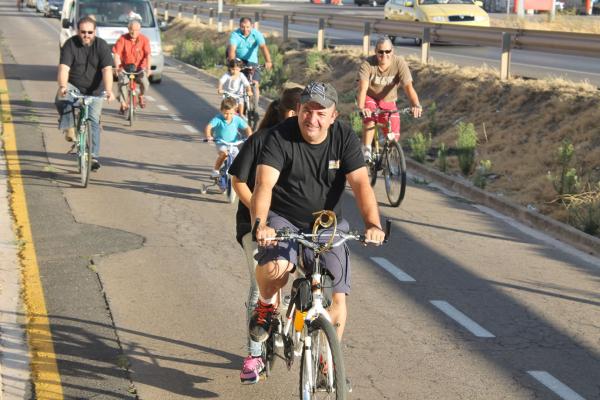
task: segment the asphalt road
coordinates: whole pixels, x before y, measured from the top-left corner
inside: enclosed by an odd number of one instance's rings
[[[218,101],[211,79],[167,66],[162,84],[152,87],[148,106],[131,129],[112,103],[104,107],[100,172],[94,173],[88,189],[78,188],[75,160],[64,153],[69,148],[57,130],[54,106],[59,21],[44,19],[31,12],[16,14],[11,1],[0,3],[0,27],[2,55],[11,98],[33,234],[65,398],[120,399],[134,397],[133,387],[141,399],[221,398],[294,399],[298,380],[297,366],[288,372],[281,362],[269,380],[253,386],[240,386],[239,372],[244,354],[245,333],[244,308],[248,277],[242,252],[234,240],[234,209],[220,193],[199,194],[200,184],[206,182],[215,156],[214,147],[201,143],[199,132],[215,113]],[[379,249],[352,246],[352,291],[343,351],[354,390],[351,399],[596,399],[600,397],[600,261],[565,247],[551,245],[539,234],[534,235],[509,220],[500,219],[461,199],[441,192],[431,185],[412,184],[400,209],[387,207],[381,181],[376,187],[382,214],[393,221],[392,243]],[[362,227],[349,194],[346,209],[351,226]]]

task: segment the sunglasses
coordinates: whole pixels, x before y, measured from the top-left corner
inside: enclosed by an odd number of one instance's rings
[[[392,49],[388,49],[390,50],[377,50],[377,54],[381,55],[386,54],[390,54],[392,51]]]
[[[91,35],[95,33],[95,31],[78,31],[82,34],[84,34]]]

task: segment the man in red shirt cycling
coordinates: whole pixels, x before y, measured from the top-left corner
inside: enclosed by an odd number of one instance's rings
[[[114,60],[115,68],[118,74],[119,100],[121,104],[120,112],[124,113],[128,108],[128,99],[127,86],[129,83],[129,76],[122,72],[129,66],[134,66],[136,72],[141,70],[144,72],[136,76],[136,80],[140,85],[139,106],[145,108],[145,100],[144,95],[149,86],[150,66],[150,56],[151,52],[149,39],[141,33],[141,22],[136,19],[131,19],[128,25],[128,33],[123,35],[118,39],[113,48]]]

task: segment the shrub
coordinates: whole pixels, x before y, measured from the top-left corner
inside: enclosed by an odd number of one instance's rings
[[[409,145],[411,149],[412,158],[418,162],[423,163],[428,152],[431,146],[431,134],[427,137],[420,132],[417,132],[414,136],[408,139]]]
[[[362,128],[363,126],[362,121],[362,117],[361,117],[359,112],[358,111],[354,111],[350,113],[349,117],[349,121],[351,126],[354,131],[358,136],[362,136]]]
[[[600,181],[595,186],[589,185],[586,191],[575,195],[566,195],[560,196],[569,213],[569,222],[577,228],[591,235],[597,235],[600,231]]]
[[[306,56],[307,71],[306,72],[307,75],[314,75],[322,73],[330,70],[329,63],[329,54],[325,52],[313,51],[309,51]]]
[[[473,179],[474,186],[484,189],[487,184],[487,177],[491,169],[492,165],[491,160],[481,160],[479,164],[475,170],[475,175]]]
[[[273,66],[270,71],[265,70],[261,72],[261,91],[269,97],[275,98],[279,96],[279,93],[284,84],[289,80],[290,70],[290,66],[284,66],[283,59],[283,54],[279,47],[275,44],[269,44],[268,46]],[[264,59],[261,51],[259,54],[259,63],[264,65]]]
[[[220,46],[216,45],[207,39],[201,43],[188,38],[181,41],[176,44],[173,50],[173,55],[182,61],[196,66],[200,68],[209,68],[222,63],[225,58],[225,46]]]
[[[477,142],[477,134],[473,124],[460,122],[458,126],[458,138],[456,143],[457,147],[459,167],[464,175],[467,176],[471,173],[475,162],[475,153]]]
[[[580,187],[580,181],[575,168],[570,167],[570,165],[574,155],[574,147],[569,139],[564,139],[558,149],[556,155],[556,160],[559,165],[560,171],[558,176],[554,176],[551,172],[548,172],[548,179],[552,182],[555,189],[559,195],[576,193]]]
[[[448,150],[445,144],[446,143],[441,143],[439,150],[438,148],[437,157],[438,165],[439,169],[443,172],[447,171],[448,164],[447,159]]]

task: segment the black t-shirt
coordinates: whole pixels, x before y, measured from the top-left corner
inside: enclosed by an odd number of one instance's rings
[[[321,144],[309,144],[302,138],[297,117],[292,117],[272,129],[272,133],[267,136],[258,164],[265,164],[281,172],[272,194],[271,210],[287,219],[300,229],[310,229],[314,220],[313,213],[322,210],[333,210],[341,220],[342,216],[342,205],[340,200],[345,188],[347,174],[365,165],[358,137],[347,124],[337,121],[332,124],[326,139]]]
[[[235,176],[241,181],[246,183],[251,191],[254,191],[255,179],[255,174],[258,160],[265,141],[267,137],[270,133],[270,129],[263,129],[256,132],[245,141],[229,170],[229,174]],[[236,239],[241,245],[241,240],[243,236],[251,231],[252,225],[250,219],[250,210],[239,200],[236,216]]]
[[[96,37],[90,46],[84,46],[79,36],[73,36],[66,41],[63,46],[60,53],[60,63],[70,67],[68,82],[72,84],[79,89],[82,94],[90,95],[97,91],[102,81],[102,69],[113,64],[112,54],[109,46],[103,39]]]

